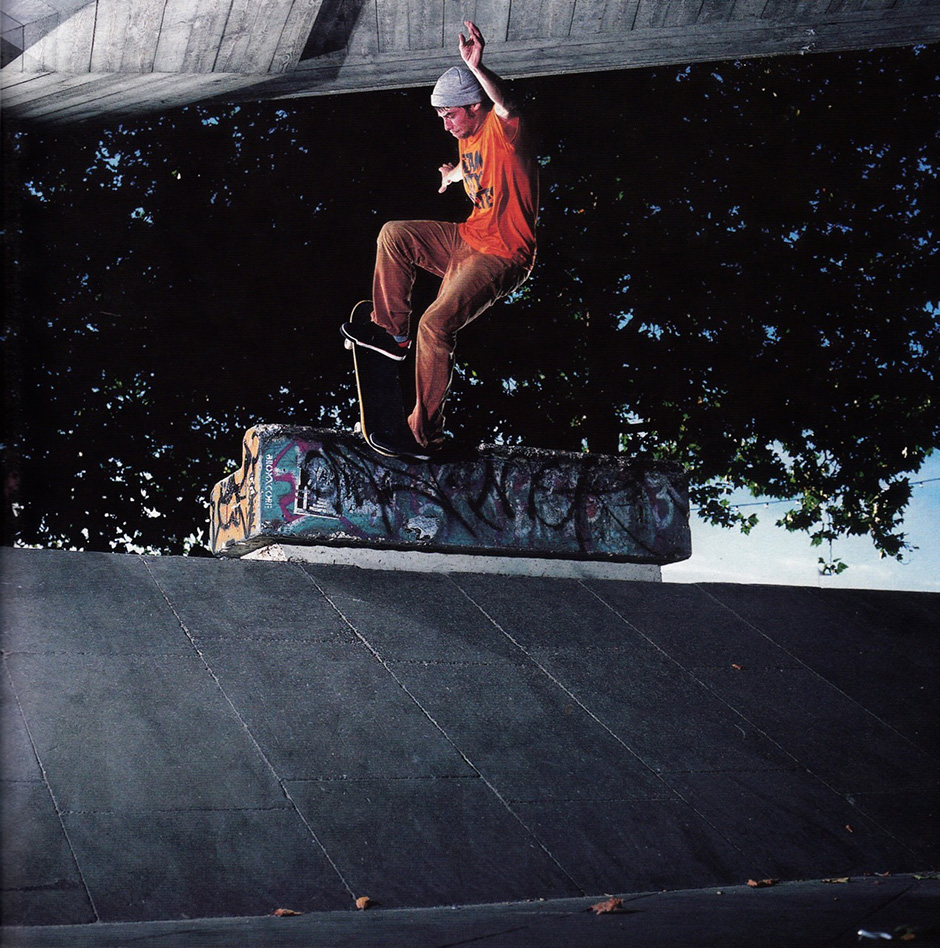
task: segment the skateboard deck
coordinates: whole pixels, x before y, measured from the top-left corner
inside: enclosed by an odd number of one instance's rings
[[[403,405],[401,385],[399,375],[399,363],[372,350],[355,344],[347,339],[344,346],[352,352],[360,414],[357,430],[372,449],[386,456],[391,456],[373,445],[370,435],[375,432],[392,431],[407,426]],[[371,301],[366,300],[356,304],[350,315],[350,323],[368,322],[371,318]]]

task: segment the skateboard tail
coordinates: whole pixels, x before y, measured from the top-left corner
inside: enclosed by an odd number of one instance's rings
[[[347,340],[347,348],[351,349],[353,356],[354,372],[356,380],[357,396],[360,412],[360,419],[357,425],[358,432],[372,449],[378,453],[388,457],[393,456],[378,448],[371,440],[365,405],[366,401],[364,395],[362,381],[363,376],[360,369],[359,356],[359,347]]]
[[[379,448],[372,439],[373,434],[393,430],[399,425],[406,425],[397,362],[391,362],[385,356],[358,345],[348,338],[344,342],[345,347],[352,352],[357,397],[360,411],[357,432],[375,452],[385,457],[396,457],[391,452]],[[353,307],[349,319],[350,323],[371,319],[372,300],[362,300]]]

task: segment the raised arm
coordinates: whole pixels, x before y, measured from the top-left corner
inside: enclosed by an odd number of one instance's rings
[[[470,21],[465,21],[469,36],[465,38],[463,32],[459,36],[460,53],[466,65],[475,76],[494,105],[494,110],[499,118],[507,119],[513,112],[511,103],[507,100],[502,79],[482,64],[482,56],[485,42],[481,32],[475,24]]]

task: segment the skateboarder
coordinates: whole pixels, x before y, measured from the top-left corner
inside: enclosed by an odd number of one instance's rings
[[[355,343],[401,361],[412,344],[411,295],[417,266],[442,279],[437,298],[421,316],[414,334],[416,401],[405,431],[375,432],[371,440],[380,450],[398,456],[412,456],[439,449],[443,440],[444,405],[452,380],[456,333],[501,298],[516,290],[528,276],[535,258],[535,230],[538,202],[538,167],[522,119],[508,99],[502,80],[482,63],[484,37],[473,23],[465,21],[469,36],[459,35],[459,49],[464,64],[447,70],[436,83],[430,100],[448,132],[458,140],[459,162],[442,164],[440,193],[460,181],[473,205],[470,216],[461,224],[435,221],[394,221],[386,224],[379,233],[373,285],[373,310],[371,323],[343,323],[342,332]]]

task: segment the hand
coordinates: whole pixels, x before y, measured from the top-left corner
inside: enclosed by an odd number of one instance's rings
[[[467,66],[474,70],[480,65],[485,44],[482,34],[475,24],[470,21],[464,21],[469,33],[469,38],[465,38],[463,33],[459,34],[459,43],[460,53]]]
[[[448,186],[455,180],[450,176],[457,166],[451,163],[446,163],[439,168],[439,172],[441,173],[441,185],[439,189],[439,193],[444,193]]]

